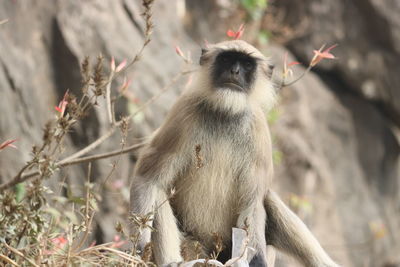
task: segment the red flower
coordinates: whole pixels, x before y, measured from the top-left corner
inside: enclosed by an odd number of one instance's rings
[[[314,66],[324,59],[335,59],[336,57],[332,54],[329,52],[333,49],[338,45],[336,44],[322,51],[325,45],[324,45],[318,50],[314,50],[314,56],[312,60],[311,61],[310,66]]]
[[[61,236],[54,238],[51,240],[54,245],[55,245],[55,247],[59,248],[63,248],[68,242],[68,241],[63,235],[59,235]]]
[[[60,113],[60,117],[63,117],[64,114],[68,103],[68,101],[66,100],[68,96],[69,90],[67,90],[63,97],[62,101],[60,101],[59,105],[55,107],[56,111],[58,111]]]
[[[234,39],[235,40],[236,40],[240,39],[243,34],[244,30],[244,24],[241,24],[239,27],[239,28],[236,32],[232,30],[229,29],[226,33],[228,37],[230,37]]]
[[[96,241],[92,241],[90,245],[89,244],[89,248],[94,247],[96,245]]]
[[[185,58],[184,54],[180,47],[177,45],[175,47],[176,54],[177,53],[180,57]]]
[[[123,92],[128,88],[129,88],[130,85],[132,81],[133,80],[129,79],[127,81],[126,77],[125,77],[123,82],[121,86],[118,90],[119,92]]]
[[[51,255],[58,251],[58,250],[63,249],[68,242],[68,240],[62,235],[59,236],[50,240],[53,246],[51,250],[44,250],[44,255]]]
[[[132,81],[130,80],[132,79],[127,80],[125,76],[123,84],[118,88],[118,90],[122,96],[123,96],[127,99],[136,104],[140,102],[138,98],[129,90],[128,89]]]
[[[290,68],[292,66],[300,64],[299,62],[295,61],[288,63],[287,62],[288,53],[286,52],[284,56],[284,61],[283,72],[283,76],[285,77],[289,75],[292,75],[293,72],[292,71]]]
[[[116,68],[115,64],[115,60],[113,56],[112,55],[110,66],[111,67],[111,71],[117,73],[121,71],[126,65],[127,64],[127,60],[125,58]]]
[[[124,187],[125,185],[125,184],[123,180],[120,179],[118,180],[113,181],[111,185],[113,189],[118,190]]]
[[[187,63],[191,63],[190,54],[190,52],[187,53],[187,56],[186,56],[178,45],[175,45],[175,51],[177,54],[178,55]]]
[[[377,221],[370,221],[369,224],[370,230],[372,233],[374,238],[376,239],[380,239],[386,236],[387,234],[387,229],[385,225],[380,221],[379,220]]]
[[[299,62],[294,61],[288,64],[286,65],[289,67],[300,64]]]
[[[11,140],[7,140],[0,144],[0,150],[1,150],[7,147],[11,147],[16,149],[18,148],[14,145],[12,144],[18,140],[16,139],[9,139]]]
[[[205,38],[204,40],[204,44],[205,48],[209,48],[209,43]]]
[[[119,248],[121,247],[126,243],[128,242],[125,240],[121,240],[120,236],[119,235],[115,235],[113,241],[113,243],[109,246],[112,248]]]
[[[115,70],[115,61],[114,56],[112,56],[111,63],[110,62],[111,71],[114,72]]]
[[[125,59],[116,67],[115,72],[117,73],[121,71],[126,65],[127,64],[127,60]]]

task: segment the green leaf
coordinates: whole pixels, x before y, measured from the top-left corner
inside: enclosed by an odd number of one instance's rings
[[[270,32],[263,30],[259,32],[258,36],[258,40],[260,44],[268,44],[270,37],[271,36]]]
[[[74,204],[84,205],[86,202],[85,198],[79,197],[71,196],[67,199],[71,202],[76,203]]]
[[[24,183],[20,183],[14,186],[16,187],[14,187],[15,193],[15,198],[17,202],[21,202],[21,201],[24,197],[26,193],[25,183],[24,185]]]
[[[127,105],[128,113],[131,115],[136,114],[136,115],[132,117],[133,124],[134,123],[139,124],[144,121],[145,116],[143,111],[139,111],[140,107],[140,106],[136,105],[138,104],[132,102],[128,102]]]
[[[273,153],[273,162],[278,165],[282,162],[282,152],[278,151],[279,150],[274,150]]]
[[[66,211],[64,214],[70,221],[71,222],[74,224],[78,225],[79,223],[79,221],[75,213],[71,211]]]
[[[267,7],[268,3],[268,1],[266,0],[240,0],[240,3],[245,10],[246,10],[248,14],[253,20],[257,20],[260,19],[263,13]]]
[[[270,110],[267,116],[267,120],[269,124],[273,124],[279,119],[280,115],[280,110],[279,112],[278,108],[272,108],[274,109]]]

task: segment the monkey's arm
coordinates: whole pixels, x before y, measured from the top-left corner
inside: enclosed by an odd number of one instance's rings
[[[160,188],[156,183],[149,182],[137,187],[132,185],[131,192],[131,212],[144,215],[150,212],[154,212],[154,223],[149,223],[156,229],[152,234],[149,228],[145,228],[141,233],[139,241],[139,248],[143,250],[144,246],[149,242],[152,241],[156,257],[156,263],[161,266],[162,264],[182,261],[180,250],[181,234],[177,226],[175,218],[168,200],[168,196],[164,189]],[[137,233],[139,227],[133,225],[131,230],[133,233]]]
[[[275,247],[297,258],[307,267],[338,267],[323,249],[304,223],[291,211],[273,191],[269,190],[266,196],[264,203],[267,215],[266,230],[265,232],[267,244]]]
[[[180,244],[181,234],[176,223],[176,219],[174,215],[168,199],[172,185],[177,176],[185,167],[187,157],[184,156],[180,145],[183,141],[183,134],[182,113],[176,112],[180,107],[178,102],[173,108],[172,112],[174,116],[169,115],[166,122],[157,131],[148,145],[142,151],[138,160],[131,189],[130,211],[137,214],[145,215],[153,211],[154,215],[154,227],[156,231],[152,233],[148,228],[143,231],[139,242],[139,247],[142,248],[152,239],[157,264],[161,265],[166,263],[183,261],[180,254]],[[138,227],[134,225],[131,228],[133,233],[137,233]]]
[[[152,241],[156,257],[156,263],[159,265],[172,262],[178,262],[182,261],[180,250],[181,234],[177,226],[175,218],[168,199],[168,184],[177,169],[172,161],[170,166],[163,166],[153,162],[153,167],[150,173],[142,173],[139,168],[134,179],[131,189],[131,206],[130,211],[136,214],[145,215],[151,212],[154,214],[154,223],[150,223],[156,229],[152,234],[149,228],[145,228],[141,233],[139,241],[139,248],[142,249],[148,242]],[[137,234],[139,229],[137,225],[133,225],[131,231]],[[151,164],[149,163],[141,162],[141,164]],[[141,160],[146,160],[146,156],[145,158]]]

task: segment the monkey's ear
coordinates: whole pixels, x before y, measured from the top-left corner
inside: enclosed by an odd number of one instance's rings
[[[199,62],[200,65],[202,65],[206,62],[207,58],[207,55],[208,49],[204,48],[201,49],[201,54]]]
[[[271,78],[272,77],[275,66],[275,65],[271,63],[267,63],[265,67],[263,68],[264,70],[264,72],[268,78]]]

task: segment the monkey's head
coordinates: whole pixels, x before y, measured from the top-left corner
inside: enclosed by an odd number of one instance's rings
[[[275,101],[275,91],[271,81],[272,67],[268,60],[261,52],[251,45],[244,41],[238,40],[233,41],[227,41],[212,45],[206,49],[202,49],[202,54],[200,58],[200,64],[201,68],[198,81],[202,84],[196,88],[203,90],[203,96],[214,108],[228,111],[234,113],[242,112],[254,104],[262,105],[266,109],[270,109]]]

